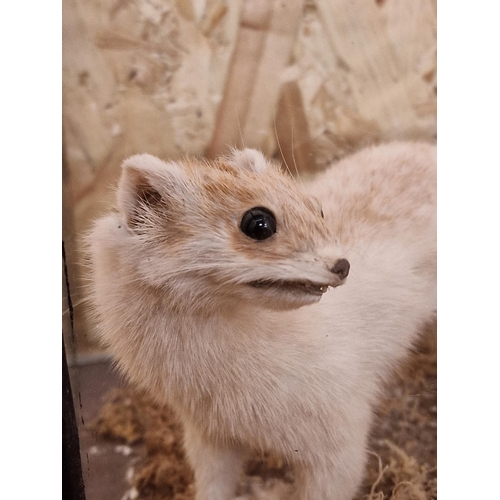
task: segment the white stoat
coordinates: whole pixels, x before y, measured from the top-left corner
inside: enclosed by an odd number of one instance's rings
[[[93,274],[93,297],[104,341],[110,346],[121,368],[133,382],[175,409],[184,426],[186,453],[195,472],[197,500],[225,500],[234,498],[243,462],[249,452],[269,451],[291,463],[295,470],[297,500],[351,500],[362,478],[365,462],[365,449],[374,405],[385,377],[411,346],[425,322],[433,318],[436,306],[436,147],[421,143],[392,143],[363,151],[333,166],[308,186],[299,186],[255,150],[242,150],[212,162],[189,160],[166,162],[145,154],[126,159],[117,193],[117,211],[99,220],[89,237]]]

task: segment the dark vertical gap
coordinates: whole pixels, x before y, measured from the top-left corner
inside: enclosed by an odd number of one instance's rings
[[[85,500],[85,492],[82,471],[79,439],[69,374],[64,343],[63,338],[62,353],[63,360],[62,383],[62,485],[62,500]]]
[[[70,347],[72,351],[73,356],[77,355],[75,351],[76,342],[74,334],[74,312],[70,290],[70,286],[69,279],[66,255],[64,240],[62,242],[62,253],[64,269],[64,275],[66,288],[66,292],[69,312],[70,316],[70,332],[69,332],[72,345]]]
[[[71,238],[73,234],[68,234],[67,226],[68,226],[66,210],[68,208],[65,204],[65,188],[64,183],[68,181],[67,157],[64,136],[64,127],[62,133],[62,169],[63,191],[62,218],[63,225],[62,240],[62,251],[64,279],[63,285],[66,289],[66,296],[70,319],[70,332],[63,332],[67,334],[66,339],[69,343],[68,347],[73,360],[76,360],[76,353],[77,345],[74,328],[75,313],[70,288],[70,281],[68,269],[67,251],[67,247],[64,240]],[[71,245],[68,250],[71,252]]]
[[[62,500],[85,500],[85,490],[82,471],[78,430],[66,354],[66,349],[63,333],[62,342]],[[71,345],[69,346],[74,358],[76,355],[76,343],[74,333],[74,311],[70,289],[65,242],[62,238],[62,251],[64,280],[63,285],[66,289],[67,302],[70,316],[70,327],[69,338]],[[64,182],[66,174],[66,157],[64,143],[64,133],[63,131],[62,166],[62,176]],[[64,202],[63,204],[63,222],[64,218]]]

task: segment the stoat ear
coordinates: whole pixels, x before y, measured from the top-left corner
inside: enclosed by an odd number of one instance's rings
[[[122,174],[118,185],[117,196],[118,209],[125,219],[129,228],[136,229],[145,222],[145,212],[165,210],[177,203],[181,204],[185,197],[186,188],[184,172],[178,164],[171,162],[167,163],[149,154],[134,155],[122,163]]]
[[[268,167],[268,163],[261,152],[254,149],[247,149],[241,150],[233,150],[230,155],[230,161],[234,166],[238,168],[247,170],[258,173],[266,171]]]

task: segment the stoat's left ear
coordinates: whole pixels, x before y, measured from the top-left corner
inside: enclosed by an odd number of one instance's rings
[[[132,156],[122,164],[122,172],[117,191],[117,199],[118,209],[123,215],[130,229],[139,229],[141,225],[147,224],[148,213],[160,213],[171,212],[177,208],[182,206],[189,196],[184,172],[181,166],[174,162],[166,163],[156,157],[146,154]]]
[[[266,171],[268,167],[268,163],[261,152],[254,149],[245,149],[243,150],[233,150],[230,155],[229,160],[231,164],[238,168],[247,170],[258,173]]]

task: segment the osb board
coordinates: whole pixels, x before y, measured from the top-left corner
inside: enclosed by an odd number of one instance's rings
[[[347,0],[343,1],[317,0],[307,4],[294,56],[298,74],[296,78],[301,90],[317,164],[325,164],[352,151],[369,142],[396,139],[432,139],[436,133],[436,0],[379,0],[368,2],[364,0]]]
[[[76,0],[65,0],[63,7],[63,110],[64,138],[68,172],[64,185],[68,201],[64,209],[68,213],[66,234],[70,234],[77,244],[68,246],[68,261],[82,263],[80,239],[95,218],[107,210],[113,202],[113,189],[117,181],[120,163],[128,156],[145,151],[166,158],[176,158],[182,153],[200,154],[210,139],[216,107],[214,101],[220,100],[227,66],[238,25],[240,1],[225,2],[105,1],[88,2]],[[93,349],[93,342],[84,338],[92,336],[85,310],[85,269],[70,274],[72,298],[75,305],[74,326],[80,349]]]
[[[67,170],[65,181],[66,234],[75,241],[67,245],[76,338],[93,337],[84,313],[85,281],[76,269],[82,260],[80,238],[95,217],[109,209],[122,160],[133,153],[148,152],[171,160],[186,154],[214,156],[234,145],[260,148],[269,156],[284,159],[293,173],[310,174],[366,144],[397,138],[435,140],[436,128],[436,0],[291,0],[64,0],[63,5],[63,120]],[[82,341],[81,347],[92,347],[92,342]]]

